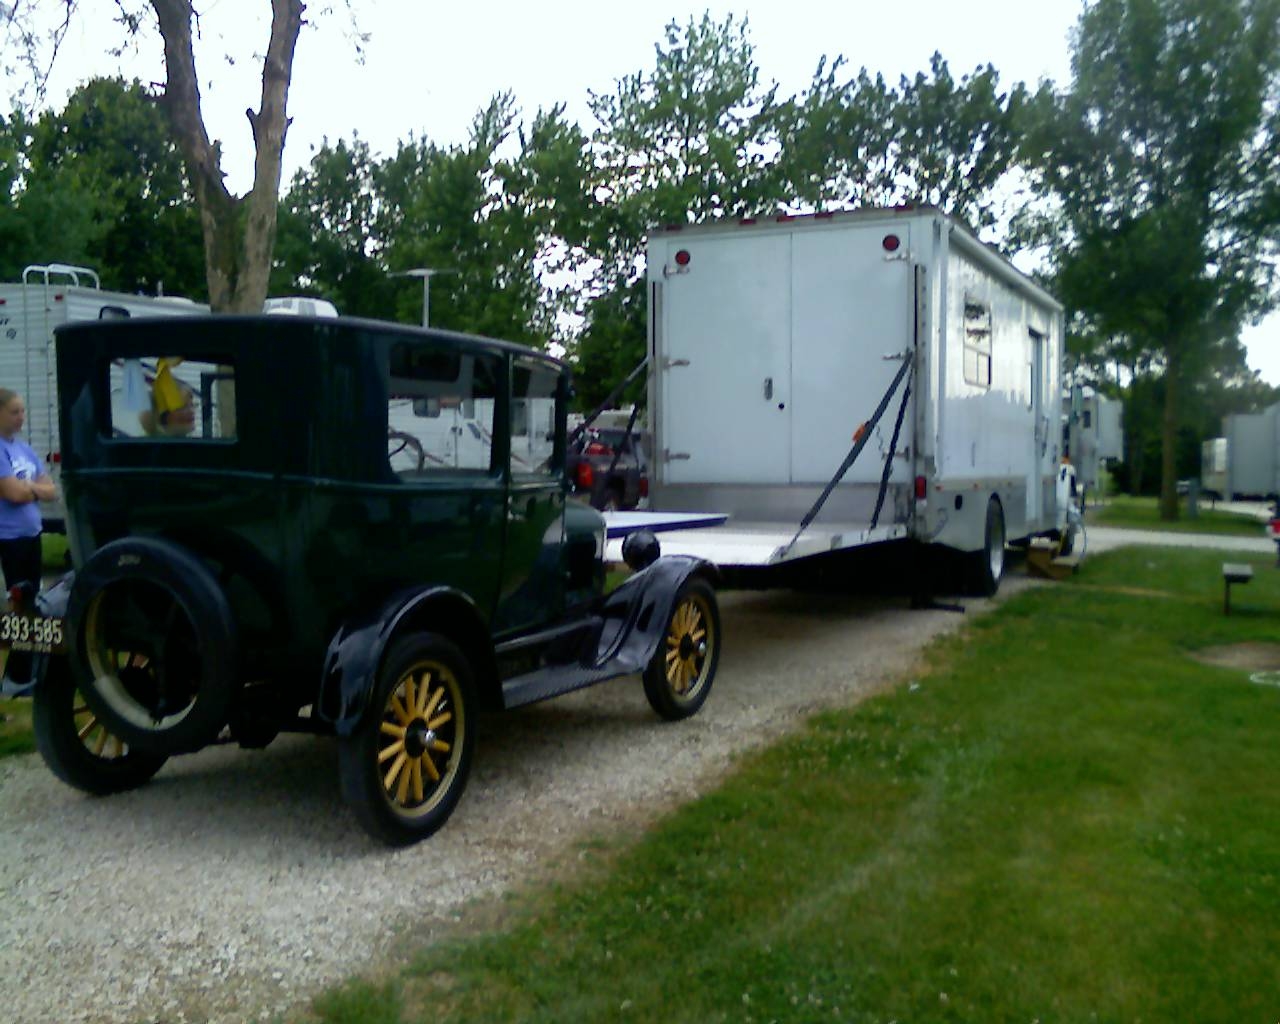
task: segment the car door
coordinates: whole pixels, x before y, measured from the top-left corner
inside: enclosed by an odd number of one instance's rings
[[[502,407],[497,395],[505,389],[506,365],[501,353],[464,347],[451,340],[425,338],[396,341],[389,349],[386,452],[394,484],[377,492],[383,522],[362,536],[362,558],[367,562],[379,561],[378,577],[416,585],[440,583],[468,593],[484,615],[493,615],[500,587],[506,494],[504,452],[494,443],[495,421]]]
[[[510,368],[511,393],[509,427],[508,485],[501,595],[495,621],[495,635],[522,633],[559,621],[564,612],[565,578],[563,561],[565,500],[566,489],[563,472],[567,388],[559,366],[530,356],[513,356]]]

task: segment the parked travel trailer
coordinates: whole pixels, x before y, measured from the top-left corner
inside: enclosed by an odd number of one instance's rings
[[[139,295],[101,290],[98,275],[88,268],[56,264],[27,266],[19,283],[0,283],[0,385],[23,394],[27,411],[23,435],[34,450],[45,462],[55,482],[59,479],[61,455],[57,414],[56,368],[53,353],[53,330],[70,322],[122,316],[185,316],[209,312],[208,307],[185,298]],[[62,531],[66,513],[60,502],[41,505],[47,530]]]
[[[1064,401],[1064,432],[1065,450],[1076,469],[1078,485],[1090,493],[1099,488],[1106,465],[1110,461],[1124,459],[1123,402],[1103,396],[1091,390],[1076,386]]]
[[[1203,442],[1201,457],[1201,485],[1203,490],[1230,500],[1242,497],[1265,498],[1280,494],[1280,404],[1258,413],[1228,415],[1223,418],[1223,436]]]
[[[650,426],[654,436],[650,499],[654,510],[727,514],[722,526],[662,534],[663,551],[697,553],[725,566],[774,565],[866,544],[937,544],[966,554],[975,588],[991,593],[998,585],[1006,542],[1052,531],[1060,524],[1054,483],[1061,452],[1062,307],[1046,292],[950,218],[929,207],[781,217],[655,229],[648,242]]]

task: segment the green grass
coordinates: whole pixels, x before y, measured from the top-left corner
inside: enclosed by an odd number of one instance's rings
[[[46,573],[58,573],[67,570],[68,541],[64,534],[55,534],[47,533],[42,535],[42,559],[43,567]]]
[[[1211,509],[1208,501],[1200,501],[1196,519],[1188,518],[1186,500],[1182,499],[1179,506],[1179,519],[1170,523],[1160,519],[1157,499],[1153,498],[1122,496],[1112,497],[1104,506],[1088,509],[1085,522],[1100,526],[1184,532],[1266,537],[1265,524],[1251,516]]]
[[[331,1024],[467,1021],[1179,1021],[1270,1022],[1280,1019],[1280,757],[1280,689],[1251,684],[1246,671],[1207,667],[1186,657],[1189,650],[1217,644],[1280,640],[1280,573],[1258,557],[1254,582],[1237,590],[1230,618],[1221,615],[1220,553],[1148,548],[1123,550],[1090,561],[1071,582],[1028,591],[931,650],[931,671],[860,707],[816,716],[798,736],[745,760],[721,790],[677,811],[629,847],[584,847],[589,869],[557,886],[515,898],[505,910],[506,928],[424,951],[410,968],[324,994],[306,1017]]]

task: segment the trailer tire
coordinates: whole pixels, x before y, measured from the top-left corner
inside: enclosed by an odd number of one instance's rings
[[[971,593],[977,596],[989,597],[994,595],[998,590],[1004,566],[1006,536],[1003,509],[997,496],[991,495],[986,510],[983,547],[969,556],[969,581]]]

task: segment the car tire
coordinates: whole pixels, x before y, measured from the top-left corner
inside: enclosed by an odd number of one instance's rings
[[[999,499],[993,495],[988,501],[985,519],[983,548],[968,555],[969,587],[971,594],[986,597],[994,596],[998,590],[1004,567],[1006,535],[1003,511]]]
[[[467,782],[475,739],[475,691],[469,661],[457,646],[435,633],[415,633],[396,642],[389,650],[378,673],[371,704],[353,733],[339,742],[340,780],[344,798],[367,833],[390,845],[406,845],[427,838],[445,824],[459,802]]]
[[[643,680],[646,697],[655,712],[667,720],[680,720],[695,714],[705,702],[711,689],[717,669],[721,645],[721,627],[717,600],[713,589],[703,578],[691,577],[679,588],[660,645],[644,671]]]
[[[68,606],[68,633],[72,676],[86,703],[109,730],[131,748],[157,755],[169,755],[197,750],[211,742],[228,720],[238,685],[238,650],[236,626],[223,591],[209,569],[190,550],[162,539],[133,537],[116,540],[100,548],[74,578]]]
[[[162,755],[147,754],[131,747],[109,730],[86,703],[76,687],[67,660],[61,656],[47,659],[43,675],[33,694],[33,728],[37,750],[54,775],[70,786],[92,795],[103,796],[125,791],[141,786],[157,773],[167,759]]]

